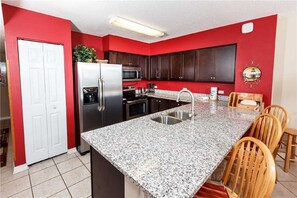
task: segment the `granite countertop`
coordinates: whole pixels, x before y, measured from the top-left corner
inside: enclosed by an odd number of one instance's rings
[[[243,109],[227,108],[227,102],[222,101],[214,102],[205,102],[197,100],[195,103],[195,111],[196,115],[193,120],[188,120],[172,125],[166,125],[150,120],[153,118],[171,112],[178,110],[183,110],[188,111],[190,108],[190,104],[149,115],[120,123],[85,133],[81,136],[95,149],[121,172],[144,191],[150,197],[163,198],[168,197],[172,198],[191,197],[195,194],[228,153],[234,144],[238,141],[251,125],[258,113],[253,111]]]

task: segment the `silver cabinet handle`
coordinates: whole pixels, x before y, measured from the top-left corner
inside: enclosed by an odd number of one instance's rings
[[[212,78],[215,79],[215,77]]]
[[[102,111],[106,110],[105,109],[105,102],[104,89],[105,83],[101,78],[102,86],[102,91],[101,89],[102,95],[101,93],[102,101]]]
[[[102,86],[101,79],[98,79],[98,92],[97,90],[98,98],[98,110],[101,111],[102,109],[102,100],[101,99],[102,95],[101,90],[102,92]]]

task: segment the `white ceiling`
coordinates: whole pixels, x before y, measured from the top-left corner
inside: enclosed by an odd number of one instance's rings
[[[81,32],[99,36],[110,34],[121,36],[149,43],[176,37],[217,27],[265,16],[287,12],[296,12],[297,5],[296,1],[285,1],[281,0],[267,1],[253,0],[255,1],[240,0],[234,1],[226,0],[216,1],[212,0],[204,1],[190,1],[186,0],[164,1],[141,0],[135,1],[116,1],[82,0],[2,0],[3,3],[67,19],[71,20],[73,31]],[[120,16],[165,32],[165,36],[161,38],[155,38],[136,33],[110,25],[109,21],[112,16]]]

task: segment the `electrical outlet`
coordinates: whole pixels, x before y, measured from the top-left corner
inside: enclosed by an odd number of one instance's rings
[[[223,90],[219,90],[218,93],[219,94],[224,94],[224,91]]]

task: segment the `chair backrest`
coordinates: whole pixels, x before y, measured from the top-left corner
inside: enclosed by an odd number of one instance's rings
[[[263,99],[263,94],[247,93],[235,92],[231,92],[229,96],[228,106],[231,107],[236,107],[244,109],[259,111],[263,110],[262,109]]]
[[[234,147],[227,167],[224,174],[223,182],[225,186],[228,186],[232,193],[236,193],[240,198],[249,198],[270,197],[274,187],[275,183],[276,176],[275,167],[275,163],[271,153],[267,146],[262,142],[252,137],[245,137],[238,141]]]
[[[256,138],[260,140],[268,147],[272,154],[274,152],[282,136],[282,131],[280,123],[276,117],[270,114],[267,114],[263,113],[257,117],[252,126],[249,133],[249,136]]]
[[[281,124],[282,130],[283,133],[287,127],[287,123],[289,122],[289,118],[287,110],[281,106],[277,105],[271,105],[267,107],[263,110],[262,114],[263,113],[266,113],[274,115],[279,120]]]
[[[229,96],[228,105],[228,106],[232,107],[236,107],[238,102],[238,93],[236,92],[231,92]]]

